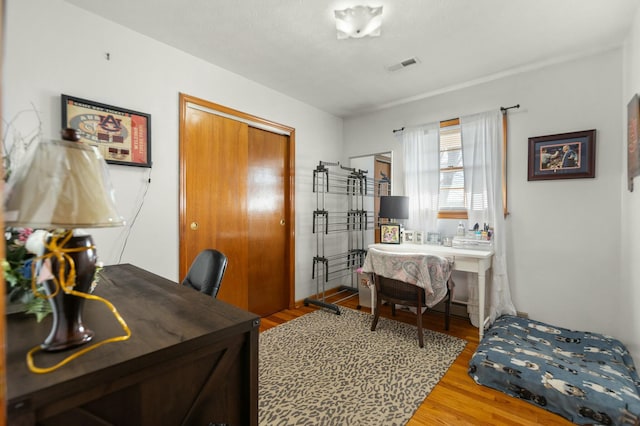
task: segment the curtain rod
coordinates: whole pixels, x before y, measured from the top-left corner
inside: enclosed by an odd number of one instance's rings
[[[501,112],[504,114],[510,109],[519,108],[520,108],[520,104],[516,104],[516,105],[508,107],[500,107]],[[405,129],[403,126],[402,128],[396,129],[393,130],[393,133],[401,132]],[[447,121],[446,119],[445,121]]]
[[[520,108],[520,104],[516,104],[516,105],[508,107],[500,107],[500,110],[504,113],[505,113],[510,109],[516,108]]]

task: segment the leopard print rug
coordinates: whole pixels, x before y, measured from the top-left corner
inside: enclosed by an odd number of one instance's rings
[[[259,351],[259,422],[260,426],[316,425],[357,426],[382,425],[404,425],[445,373],[466,345],[465,340],[425,329],[425,348],[419,348],[416,327],[398,321],[381,318],[374,333],[370,331],[372,315],[346,308],[341,308],[341,314],[319,310],[261,333]]]

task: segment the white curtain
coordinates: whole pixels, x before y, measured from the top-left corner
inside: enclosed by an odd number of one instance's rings
[[[402,133],[403,157],[405,183],[405,195],[409,197],[409,217],[405,224],[406,229],[429,232],[436,232],[437,226],[439,187],[439,122],[411,128],[405,128]]]
[[[488,287],[490,291],[489,299],[489,311],[485,313],[490,324],[502,314],[516,314],[510,293],[506,259],[506,231],[503,206],[502,189],[502,159],[503,143],[502,116],[499,110],[471,115],[460,118],[466,196],[468,203],[468,222],[470,227],[477,223],[482,227],[485,223],[494,228],[493,243],[495,254],[493,259],[491,283]],[[478,301],[477,286],[469,286],[470,298],[468,308],[472,322],[477,326],[477,309]]]

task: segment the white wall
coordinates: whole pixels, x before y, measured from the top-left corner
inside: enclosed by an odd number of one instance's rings
[[[311,279],[311,261],[315,248],[311,233],[311,221],[314,199],[311,193],[311,173],[319,160],[336,161],[342,145],[342,120],[333,116],[120,26],[59,0],[9,0],[6,4],[5,62],[2,100],[4,120],[9,120],[19,111],[30,108],[32,103],[41,113],[45,139],[58,137],[60,128],[60,93],[148,113],[152,115],[152,170],[111,164],[110,170],[120,211],[130,224],[142,198],[148,176],[151,182],[138,218],[133,226],[121,262],[134,264],[171,279],[178,280],[178,190],[179,182],[178,95],[182,92],[296,128],[296,298],[300,299],[316,291]],[[95,237],[99,259],[107,264],[118,263],[126,229],[102,229],[90,231]],[[110,61],[104,57],[109,51]]]
[[[634,178],[634,192],[628,192],[627,187],[627,156],[623,154],[619,166],[622,173],[620,186],[622,194],[622,209],[621,258],[622,284],[618,298],[618,309],[625,327],[620,332],[621,338],[629,343],[629,349],[634,355],[636,364],[640,363],[640,260],[640,196],[640,178]],[[636,93],[640,93],[640,8],[638,8],[634,20],[633,26],[624,47],[623,81],[623,92],[622,99],[619,105],[620,113],[624,119],[622,125],[622,150],[626,152],[627,134],[627,104]]]
[[[508,266],[513,300],[518,310],[529,313],[530,317],[573,329],[596,331],[625,337],[630,344],[638,339],[624,332],[629,315],[619,309],[625,286],[620,273],[620,227],[621,184],[620,169],[622,153],[621,80],[622,50],[613,50],[586,58],[558,64],[388,109],[344,120],[345,157],[390,149],[399,154],[394,157],[394,168],[402,169],[402,148],[391,132],[406,125],[416,125],[520,103],[521,109],[509,113],[508,191],[510,215],[508,219]],[[597,153],[596,178],[527,182],[527,149],[529,137],[584,130],[597,129]]]

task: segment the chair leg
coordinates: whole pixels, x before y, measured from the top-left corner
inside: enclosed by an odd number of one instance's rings
[[[424,347],[423,329],[422,324],[422,311],[421,307],[418,307],[416,312],[417,316],[417,325],[418,333],[419,347],[422,348]]]
[[[396,307],[395,303],[391,303],[391,308],[392,316],[396,316]]]
[[[374,309],[374,316],[371,327],[371,331],[375,331],[379,319],[381,304],[380,296],[379,298],[377,294],[376,296],[376,301]]]
[[[419,345],[420,349],[424,347],[423,326],[422,327],[423,321],[422,314],[423,314],[422,310],[423,304],[423,297],[424,291],[419,290],[416,291],[417,301],[416,311],[417,321],[417,325]]]
[[[451,287],[453,286],[453,282],[450,280],[452,285],[450,287],[448,284],[447,294],[447,298],[445,306],[445,330],[449,331],[450,319],[450,312],[452,296],[452,291]]]

